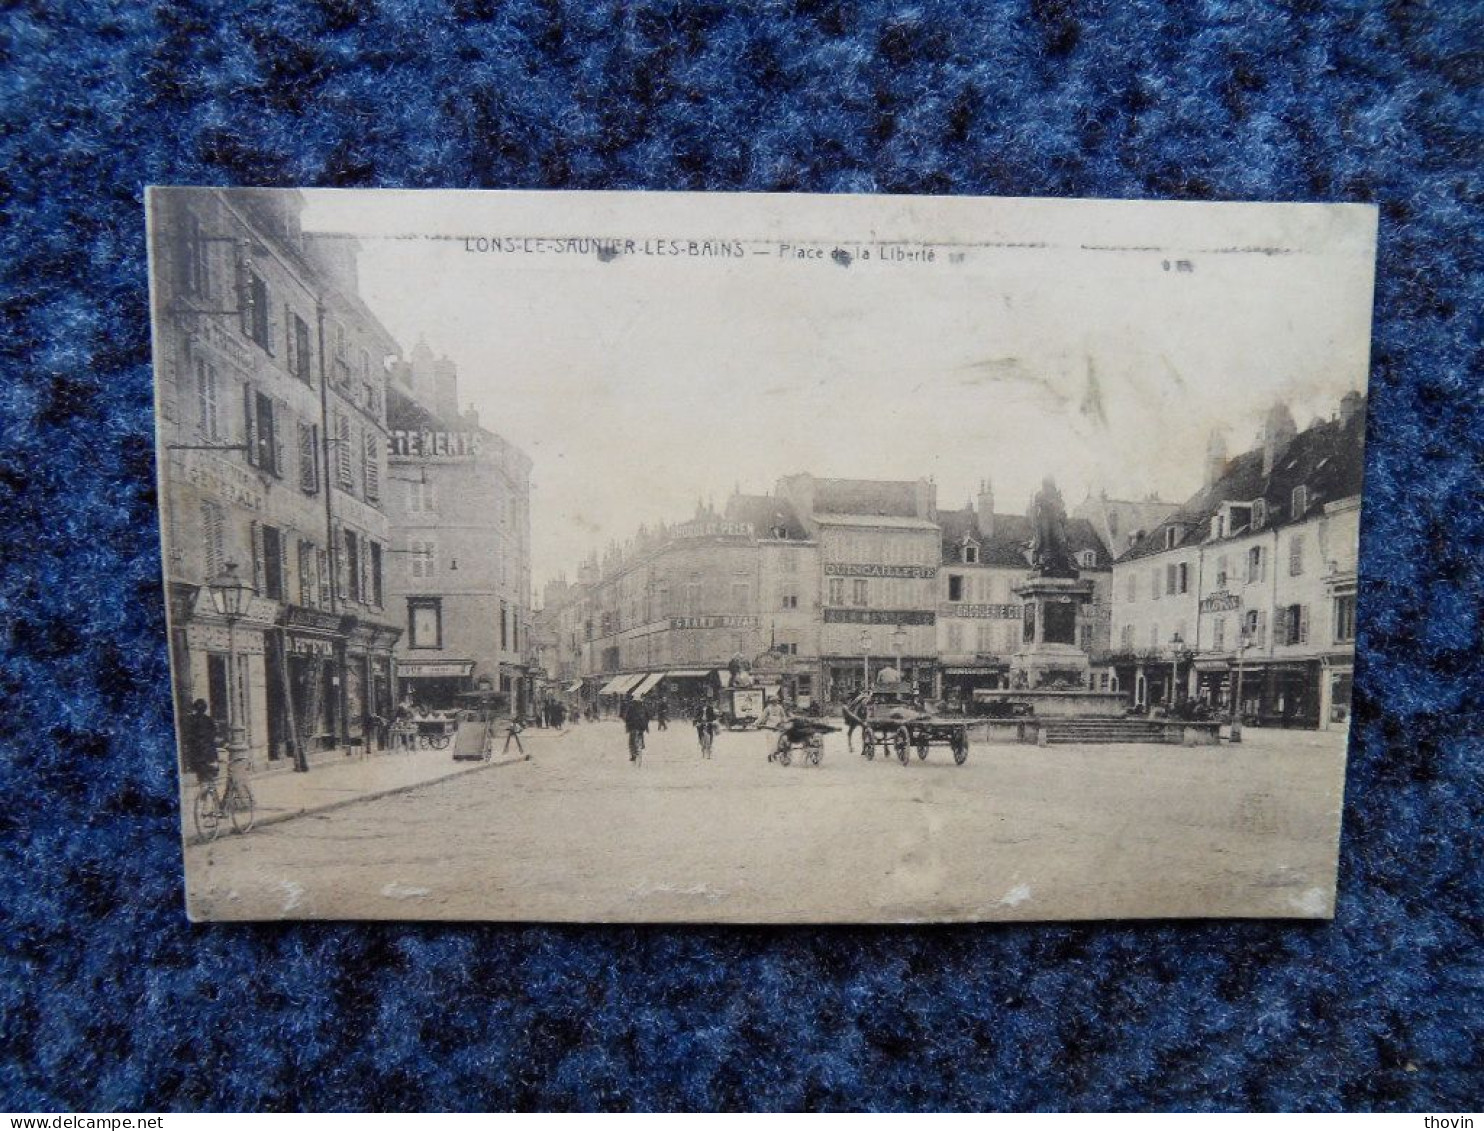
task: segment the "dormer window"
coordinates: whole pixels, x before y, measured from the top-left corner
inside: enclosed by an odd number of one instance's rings
[[[977,544],[970,542],[963,545],[962,550],[962,559],[965,564],[977,564],[979,561],[979,548]]]
[[[1263,499],[1256,499],[1252,505],[1252,520],[1251,518],[1252,529],[1256,530],[1265,527],[1267,520],[1267,512],[1266,501]]]
[[[1291,505],[1292,517],[1296,520],[1301,519],[1306,512],[1308,503],[1306,486],[1300,485],[1293,488],[1291,495]]]
[[[1079,557],[1079,564],[1084,568],[1092,568],[1096,566],[1097,562],[1097,556],[1095,551],[1091,550],[1085,550],[1080,552]]]
[[[1177,544],[1179,536],[1179,532],[1177,528],[1173,527],[1168,527],[1165,531],[1165,549],[1169,550],[1175,548]]]

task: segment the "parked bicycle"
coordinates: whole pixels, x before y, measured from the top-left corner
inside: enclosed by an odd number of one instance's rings
[[[193,815],[196,831],[201,840],[207,842],[215,841],[229,822],[235,833],[244,834],[252,830],[255,823],[255,799],[242,771],[229,760],[223,778],[212,777],[202,784],[195,800]]]

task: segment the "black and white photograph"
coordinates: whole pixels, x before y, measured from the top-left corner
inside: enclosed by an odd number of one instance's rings
[[[362,919],[821,924],[1234,917],[1325,919],[1334,916],[1352,682],[1377,211],[1371,206],[744,194],[155,188],[147,195],[161,529],[177,731],[187,910],[193,920]]]

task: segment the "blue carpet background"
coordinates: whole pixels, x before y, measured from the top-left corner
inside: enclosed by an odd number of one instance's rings
[[[1484,1092],[1481,786],[1484,416],[1481,412],[1481,29],[1479,4],[1169,4],[1107,0],[849,5],[822,0],[743,5],[535,0],[99,3],[8,3],[0,13],[0,358],[0,614],[6,630],[0,681],[0,1108],[1345,1108],[1460,1109]],[[141,192],[145,183],[818,191],[1378,202],[1381,213],[1357,693],[1337,920],[1331,925],[1194,923],[868,930],[696,930],[323,925],[193,928],[183,918],[152,462],[151,390]]]

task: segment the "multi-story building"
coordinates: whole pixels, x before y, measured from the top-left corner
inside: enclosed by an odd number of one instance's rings
[[[394,540],[387,570],[388,609],[402,621],[405,630],[396,650],[398,693],[428,707],[452,707],[460,694],[483,686],[501,692],[515,711],[525,713],[531,694],[529,621],[530,563],[530,459],[506,439],[482,427],[477,412],[459,410],[456,366],[447,358],[435,358],[426,343],[419,340],[407,362],[393,366],[390,386],[387,508]]]
[[[1135,704],[1156,704],[1194,695],[1223,712],[1230,711],[1240,669],[1243,717],[1259,724],[1312,727],[1338,725],[1347,719],[1353,665],[1356,562],[1364,432],[1364,397],[1352,391],[1342,399],[1339,414],[1298,431],[1287,408],[1278,404],[1267,413],[1257,447],[1231,460],[1209,461],[1204,488],[1117,559],[1113,572],[1115,665]]]
[[[397,345],[358,296],[355,241],[314,237],[301,231],[302,197],[277,190],[171,190],[150,193],[152,251],[159,268],[154,291],[162,519],[175,686],[183,701],[201,697],[258,764],[293,757],[304,767],[315,752],[365,740],[371,719],[390,711],[390,652],[399,630],[385,617],[384,556],[388,534],[381,496],[385,439],[385,362]],[[216,613],[207,585],[230,568],[253,588],[242,619],[229,625]]]

